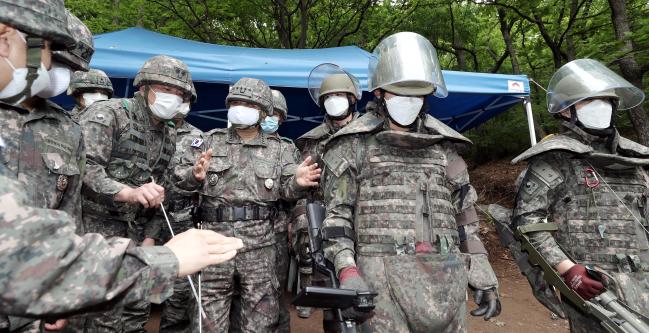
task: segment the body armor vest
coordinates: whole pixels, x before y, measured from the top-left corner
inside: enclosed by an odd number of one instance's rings
[[[365,142],[360,159],[359,168],[359,190],[355,213],[355,223],[358,251],[362,254],[369,254],[394,246],[396,253],[414,254],[415,242],[430,242],[446,249],[457,249],[459,241],[450,191],[447,185],[446,173],[447,159],[439,144],[417,149],[410,149],[382,144],[372,134]]]
[[[645,171],[639,167],[622,170],[614,170],[596,166],[597,176],[591,171],[592,167],[586,160],[573,159],[569,161],[572,174],[567,175],[565,187],[569,191],[566,197],[558,199],[554,214],[554,220],[564,222],[559,224],[559,230],[555,235],[556,240],[571,257],[582,264],[596,264],[607,270],[632,271],[649,268],[641,265],[649,265],[648,256],[649,246],[645,232],[636,220],[647,226],[647,196],[649,190]]]

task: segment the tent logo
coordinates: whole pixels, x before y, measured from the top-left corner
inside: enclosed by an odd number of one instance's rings
[[[524,93],[525,91],[524,85],[522,81],[508,80],[508,92],[519,93]]]

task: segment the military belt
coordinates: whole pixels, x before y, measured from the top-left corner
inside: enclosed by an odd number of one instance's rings
[[[231,222],[236,221],[259,220],[265,220],[274,218],[277,214],[277,207],[269,207],[253,205],[236,207],[231,206],[225,207],[209,208],[201,207],[200,211],[202,220],[205,222]]]

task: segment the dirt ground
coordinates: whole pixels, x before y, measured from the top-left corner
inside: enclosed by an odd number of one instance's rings
[[[480,318],[469,317],[468,331],[472,333],[516,333],[520,332],[549,333],[562,333],[569,332],[567,320],[555,319],[534,297],[526,280],[520,273],[507,250],[501,246],[493,225],[481,214],[481,236],[489,252],[489,258],[498,277],[500,285],[500,293],[503,309],[501,315],[486,322]],[[507,160],[503,160],[484,164],[477,168],[471,168],[470,172],[472,183],[478,194],[480,204],[497,203],[507,207],[512,207],[514,196],[514,181],[525,166],[511,166]],[[322,312],[317,310],[309,319],[300,319],[292,309],[291,314],[291,332],[321,332]],[[156,314],[149,324],[150,332],[157,332],[157,326],[160,316]],[[469,311],[476,308],[469,293],[467,305]]]

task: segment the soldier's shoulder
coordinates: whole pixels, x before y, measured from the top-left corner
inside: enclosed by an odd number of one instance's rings
[[[360,134],[367,134],[372,133],[381,128],[383,120],[376,115],[377,114],[373,113],[367,113],[354,120],[334,134],[331,138],[329,142],[334,142],[341,138],[355,135]]]
[[[128,99],[118,98],[101,101],[97,101],[85,109],[80,115],[79,119],[81,123],[88,122],[92,122],[101,124],[105,126],[110,126],[115,120],[127,118],[128,103]]]
[[[227,136],[228,132],[228,129],[226,128],[215,128],[211,130],[206,132],[205,131],[205,136]]]
[[[331,135],[327,123],[321,123],[321,124],[312,129],[298,138],[296,139],[295,143],[298,148],[302,149],[306,146],[308,142],[313,141],[318,141],[329,138]]]
[[[636,157],[649,157],[649,148],[643,145],[631,140],[624,137],[620,136],[618,145],[624,155],[630,155]]]
[[[435,134],[441,135],[448,140],[455,142],[463,143],[468,144],[472,144],[471,140],[470,140],[458,132],[434,117],[428,114],[427,114],[425,118],[424,125],[427,129]]]
[[[295,145],[292,139],[291,139],[287,137],[280,136],[280,139],[283,143],[294,146]]]
[[[51,116],[55,117],[60,121],[71,125],[78,126],[78,122],[73,118],[71,113],[67,111],[59,105],[55,103],[48,100],[47,105],[48,109],[52,111]]]
[[[589,153],[593,151],[592,147],[588,146],[577,140],[561,134],[553,134],[546,137],[538,143],[525,151],[512,160],[512,164],[513,164],[549,153],[554,152],[566,152],[580,155]]]

